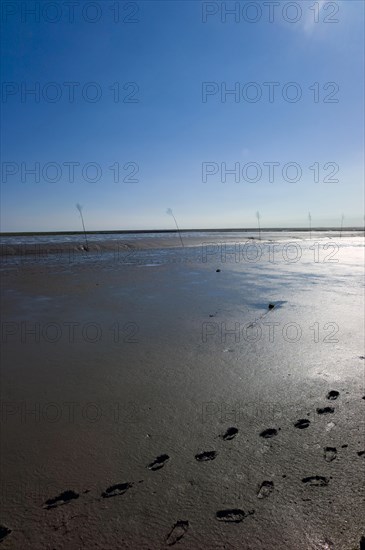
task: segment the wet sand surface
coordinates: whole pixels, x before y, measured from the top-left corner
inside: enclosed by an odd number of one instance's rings
[[[294,249],[279,250],[274,263],[266,253],[255,262],[253,249],[238,258],[232,248],[222,254],[222,248],[161,249],[140,251],[137,255],[99,260],[89,256],[77,261],[6,262],[2,275],[2,448],[1,525],[2,549],[159,549],[171,546],[188,549],[303,550],[354,550],[364,547],[365,527],[364,357],[363,238],[347,236],[339,241],[334,263],[326,260],[333,249],[323,249],[329,240],[319,239],[318,251],[308,239],[302,239],[300,260],[293,262]]]

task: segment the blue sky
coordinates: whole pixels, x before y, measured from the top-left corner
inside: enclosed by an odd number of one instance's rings
[[[364,169],[364,93],[363,89],[364,3],[356,0],[317,3],[318,14],[309,8],[315,3],[307,0],[294,3],[280,2],[270,23],[269,8],[261,1],[255,13],[255,2],[227,2],[173,1],[119,2],[119,22],[113,21],[112,1],[104,0],[85,8],[90,2],[75,1],[74,22],[61,0],[58,8],[34,15],[25,13],[21,2],[7,2],[2,14],[3,36],[2,107],[2,231],[80,230],[80,219],[74,204],[82,203],[87,229],[167,229],[175,225],[165,209],[172,208],[181,228],[252,227],[256,225],[255,212],[260,210],[263,227],[306,227],[310,210],[313,226],[338,225],[343,212],[346,225],[363,225]],[[228,9],[238,4],[240,12],[224,17],[224,3]],[[202,92],[208,81],[214,92],[203,99]],[[269,163],[276,163],[273,181],[269,181]],[[273,101],[269,100],[269,82],[275,82]],[[223,175],[224,167],[238,170],[237,175]],[[24,91],[39,86],[39,98]],[[119,181],[115,182],[112,168],[120,167]],[[224,95],[224,88],[238,90],[238,95]],[[301,100],[290,102],[296,91],[301,90]],[[28,170],[37,167],[39,182]],[[70,163],[74,163],[74,181],[70,176]],[[40,2],[27,1],[26,7],[32,8]],[[70,101],[69,90],[74,86],[74,100]],[[256,102],[250,102],[255,93],[262,95]],[[102,96],[92,102],[96,92]],[[119,100],[114,96],[119,86]]]

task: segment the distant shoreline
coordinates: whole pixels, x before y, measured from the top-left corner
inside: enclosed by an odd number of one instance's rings
[[[174,234],[179,232],[175,229],[156,229],[152,230],[91,230],[86,232],[87,235],[108,234],[147,234],[162,233],[160,234],[170,233]],[[43,231],[39,232],[0,232],[0,237],[13,236],[31,236],[54,235],[84,235],[83,231]],[[337,231],[341,231],[341,227],[313,227],[310,229],[307,227],[298,227],[294,228],[290,227],[284,227],[282,228],[261,228],[261,232],[283,232],[288,231],[292,232]],[[252,228],[217,228],[213,229],[209,228],[205,229],[180,229],[180,233],[200,233],[213,232],[217,233],[226,232],[254,232],[259,230],[254,227]],[[354,226],[352,227],[346,227],[342,228],[342,232],[349,231],[365,231],[365,227]]]

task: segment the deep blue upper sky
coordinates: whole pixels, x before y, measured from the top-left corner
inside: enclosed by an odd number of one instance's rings
[[[306,226],[310,210],[314,226],[338,225],[343,212],[346,225],[363,225],[363,137],[364,97],[363,89],[364,3],[356,0],[329,2],[282,2],[275,8],[274,21],[270,22],[269,7],[262,2],[143,1],[139,2],[75,1],[73,23],[69,8],[60,0],[58,13],[49,2],[3,2],[2,25],[2,109],[3,131],[2,160],[2,231],[80,230],[80,219],[74,204],[82,203],[87,229],[152,229],[175,227],[165,210],[171,206],[181,227],[254,227],[256,210],[261,212],[262,226]],[[224,8],[240,7],[235,15],[224,14]],[[276,82],[270,102],[268,82]],[[119,4],[119,23],[111,8]],[[238,169],[237,174],[224,174],[224,168]],[[41,10],[36,16],[23,10],[36,8]],[[271,179],[268,163],[277,163]],[[303,94],[297,102],[291,101],[297,92]],[[39,96],[26,92],[38,88]],[[223,93],[235,88],[238,95]],[[115,171],[119,163],[119,182]]]

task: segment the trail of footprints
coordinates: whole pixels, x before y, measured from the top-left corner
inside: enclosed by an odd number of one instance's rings
[[[241,509],[228,508],[216,511],[215,517],[217,521],[228,523],[239,523],[249,516],[254,514],[256,510],[245,511]],[[46,500],[43,507],[49,510],[68,504],[71,500],[77,500],[80,496],[78,492],[68,489],[57,496]],[[174,545],[185,536],[190,526],[188,520],[178,520],[167,535],[165,541],[168,546]],[[115,483],[107,488],[100,495],[104,499],[123,495],[134,486],[133,482]],[[301,481],[308,486],[317,487],[324,487],[328,485],[331,478],[320,475],[304,476]],[[274,489],[274,482],[270,480],[263,480],[259,486],[257,492],[257,499],[268,498]],[[145,467],[153,472],[162,469],[170,459],[169,454],[161,454]],[[195,456],[196,462],[209,462],[215,460],[218,455],[216,450],[200,451]],[[323,457],[326,462],[333,462],[337,456],[337,451],[335,447],[326,446],[323,450]],[[236,427],[229,427],[224,434],[218,436],[224,441],[230,441],[238,435],[239,431]],[[267,428],[258,435],[266,440],[278,435],[280,428]],[[294,422],[294,427],[301,430],[306,429],[310,426],[310,420],[305,417]],[[325,406],[316,410],[319,415],[334,414],[334,407]],[[11,533],[11,529],[0,524],[0,542]],[[326,396],[328,400],[335,401],[339,396],[339,392],[331,389]],[[356,452],[360,458],[365,455],[365,450]],[[349,445],[342,445],[343,449]],[[87,489],[84,493],[90,492]]]

